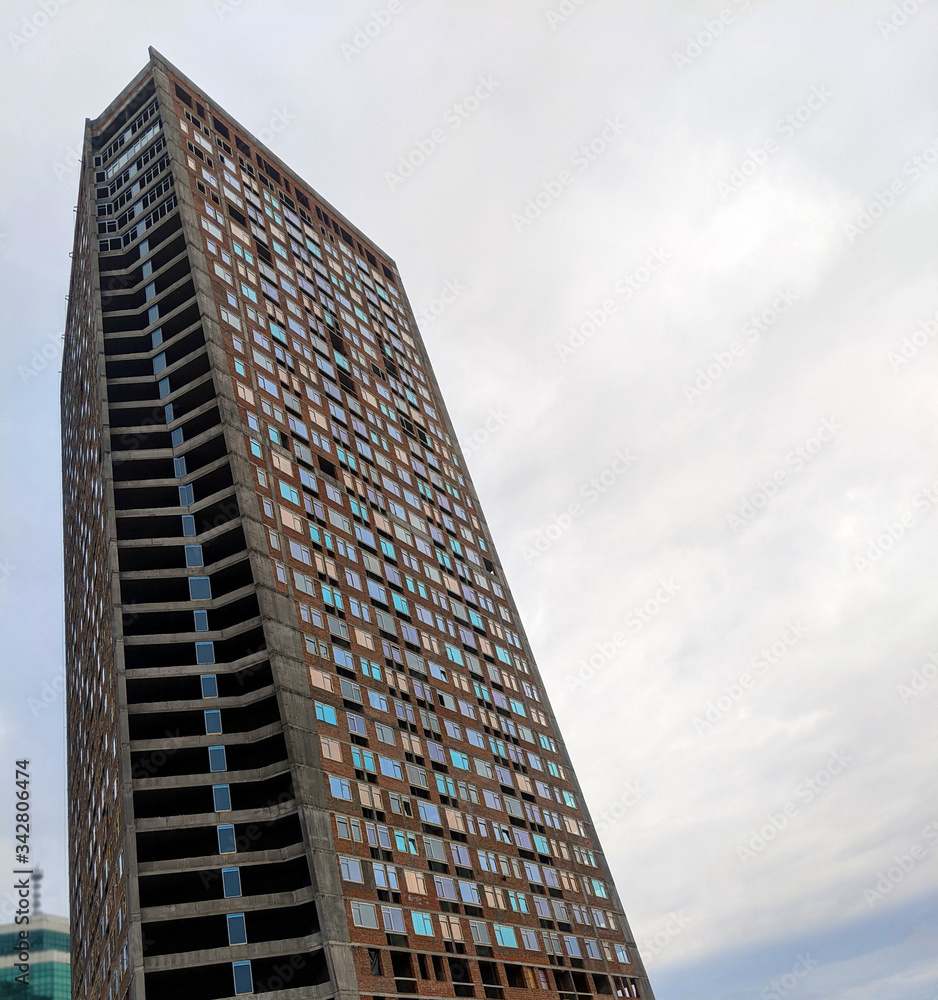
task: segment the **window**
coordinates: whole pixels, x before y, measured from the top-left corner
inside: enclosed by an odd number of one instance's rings
[[[383,906],[381,907],[383,923],[386,931],[394,933],[406,933],[406,927],[402,909],[394,907]]]
[[[315,713],[318,720],[331,725],[337,725],[337,717],[335,709],[331,706],[317,701],[315,703]]]
[[[201,545],[186,545],[185,549],[186,567],[200,567],[204,565],[202,547]]]
[[[566,934],[563,939],[567,954],[572,957],[581,958],[581,952],[577,938]]]
[[[222,869],[223,892],[225,898],[236,898],[242,895],[240,872],[239,868]]]
[[[505,925],[494,924],[493,927],[497,943],[503,947],[518,948],[515,932],[512,927]]]
[[[420,818],[424,822],[438,826],[440,825],[441,821],[439,813],[439,808],[435,804],[427,802],[422,799],[418,801],[418,807]]]
[[[389,712],[389,703],[386,696],[374,691],[369,691],[368,693],[369,701],[372,707],[384,712]]]
[[[222,730],[221,712],[218,710],[209,710],[204,712],[205,730],[206,734],[220,734]]]
[[[228,931],[229,945],[237,945],[247,943],[245,920],[243,913],[227,914],[227,927]]]
[[[253,980],[250,961],[232,963],[233,976],[234,982],[234,990],[236,995],[249,994],[254,993]]]
[[[405,885],[408,892],[413,894],[422,895],[427,895],[426,881],[426,877],[424,873],[416,871],[406,870],[404,873]]]
[[[390,865],[374,862],[372,864],[375,883],[378,888],[388,890],[399,891],[399,882],[396,868]]]
[[[434,876],[434,883],[437,896],[441,899],[456,901],[458,898],[455,879],[441,876]]]
[[[480,905],[481,903],[478,886],[472,882],[464,881],[460,881],[459,886],[460,896],[463,902],[475,905]]]
[[[365,737],[367,733],[364,719],[360,716],[350,713],[346,713],[347,717],[349,732]]]
[[[197,664],[215,664],[215,655],[213,642],[195,642],[196,660]]]
[[[322,750],[322,754],[324,758],[341,762],[343,758],[342,753],[341,745],[338,741],[321,736],[320,741]]]
[[[206,698],[218,697],[217,680],[216,675],[202,675],[200,679],[201,683],[202,697]]]
[[[417,935],[432,937],[435,935],[431,916],[429,914],[417,911],[412,911],[411,914],[414,931]]]
[[[330,775],[329,779],[332,795],[337,798],[351,801],[352,797],[350,783],[349,781],[335,776]]]
[[[309,671],[310,680],[313,685],[328,692],[333,692],[334,688],[334,680],[333,676],[317,668],[310,666]],[[311,651],[315,652],[315,648]]]
[[[471,867],[471,861],[469,849],[459,844],[451,843],[450,848],[453,858],[455,864],[464,867]]]
[[[528,913],[528,906],[526,896],[522,893],[517,892],[513,890],[507,890],[508,901],[511,908],[514,912]]]
[[[535,951],[539,950],[537,935],[534,931],[524,928],[519,928],[524,947],[528,950]]]
[[[622,963],[627,964],[630,960],[625,946],[620,944],[615,944],[614,947],[617,960]]]
[[[214,747],[209,747],[209,753],[210,771],[215,772],[227,771],[226,758],[226,751],[224,746],[216,746]]]
[[[470,928],[474,944],[488,945],[491,943],[487,925],[483,922],[474,920],[470,920]]]
[[[403,770],[400,763],[393,759],[379,755],[379,766],[382,774],[386,776],[395,778],[399,780],[403,780]]]
[[[217,785],[213,787],[213,797],[214,807],[216,811],[227,811],[232,809],[230,791],[230,785]]]
[[[602,955],[597,941],[590,939],[585,939],[584,943],[588,957],[601,961]]]
[[[389,792],[388,794],[392,811],[399,815],[403,815],[412,816],[410,800],[409,796],[403,796],[395,792]]]
[[[429,837],[424,837],[424,845],[427,858],[438,861],[443,862],[447,860],[443,841]]]
[[[362,842],[361,824],[358,819],[351,819],[346,817],[338,816],[336,818],[337,829],[339,838],[344,839],[353,840],[356,842]]]
[[[376,734],[379,741],[392,745],[395,745],[394,731],[389,727],[380,723],[375,723]]]
[[[345,857],[340,857],[340,864],[341,876],[344,881],[362,883],[364,882],[361,863],[358,859]]]
[[[289,500],[295,504],[299,504],[299,494],[296,488],[282,480],[278,480],[280,493],[283,498]]]
[[[224,826],[218,826],[217,831],[219,853],[235,853],[237,850],[235,831],[234,825],[228,825]]]

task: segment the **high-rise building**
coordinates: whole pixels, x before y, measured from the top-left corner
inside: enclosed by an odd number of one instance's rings
[[[652,999],[650,987],[547,698],[394,262],[190,80],[151,49],[149,62],[100,117],[86,123],[62,382],[72,939],[74,995],[89,1000],[199,1000],[253,993],[288,997],[473,997],[518,1000],[541,993],[576,1000],[600,994]]]
[[[71,1000],[69,926],[68,919],[43,913],[35,913],[29,917],[29,923],[0,925],[0,1000]],[[22,931],[29,931],[27,951],[23,951]],[[23,965],[28,965],[28,972],[24,972]],[[22,980],[25,974],[29,980]]]

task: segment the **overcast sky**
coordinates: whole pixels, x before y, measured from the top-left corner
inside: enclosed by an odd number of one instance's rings
[[[938,6],[916,0],[647,0],[381,0],[354,2],[6,0],[0,19],[0,314],[3,448],[0,553],[3,678],[0,729],[8,807],[0,822],[0,853],[12,863],[12,761],[33,759],[36,849],[47,874],[45,909],[66,912],[58,375],[82,131],[145,63],[150,43],[256,134],[397,261],[659,1000],[933,1000],[938,994],[938,804],[935,773],[938,690],[938,209]]]

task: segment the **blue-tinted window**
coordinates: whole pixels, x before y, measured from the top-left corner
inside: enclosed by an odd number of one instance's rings
[[[182,518],[183,536],[194,536],[196,533],[195,518],[191,515],[183,515]]]
[[[208,710],[204,712],[206,734],[220,734],[222,730],[221,710]]]
[[[222,869],[223,888],[224,898],[236,898],[242,895],[240,872],[238,868]]]
[[[254,993],[251,964],[248,960],[244,962],[237,962],[232,964],[235,994],[238,995]]]
[[[186,475],[186,460],[184,456],[180,457],[174,458],[174,473],[177,478],[180,478]]]
[[[185,545],[186,567],[199,567],[204,565],[203,553],[201,545]]]
[[[196,610],[193,612],[194,618],[194,623],[195,631],[205,632],[209,629],[207,614],[207,611],[203,610]]]
[[[193,486],[190,484],[179,487],[180,506],[190,506],[194,501],[194,493]]]
[[[221,772],[227,770],[226,755],[226,751],[224,746],[209,747],[210,772]]]
[[[210,599],[212,595],[211,590],[211,583],[209,577],[191,577],[189,581],[190,599],[195,600]]]
[[[229,942],[230,945],[246,944],[247,940],[244,913],[227,914],[227,923]]]
[[[224,826],[219,826],[217,830],[219,853],[235,853],[237,849],[235,830],[234,825],[228,825]]]
[[[232,806],[231,807],[230,785],[217,785],[213,787],[213,795],[214,807],[216,811],[226,811],[231,810]]]
[[[212,642],[195,642],[196,652],[196,662],[200,664],[211,664],[215,662],[214,645]]]
[[[178,447],[184,442],[184,433],[183,428],[179,427],[174,429],[171,434],[171,441],[173,448]]]
[[[218,696],[217,679],[216,675],[202,675],[200,679],[201,681],[202,698],[210,698]]]

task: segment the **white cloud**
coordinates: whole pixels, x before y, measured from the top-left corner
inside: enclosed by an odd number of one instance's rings
[[[930,342],[896,371],[887,356],[938,309],[934,277],[937,164],[915,177],[904,166],[938,136],[932,100],[937,12],[927,4],[886,39],[877,23],[891,12],[886,1],[732,4],[733,23],[683,70],[672,57],[722,9],[720,3],[586,3],[552,31],[543,2],[448,4],[412,1],[351,61],[341,51],[375,4],[233,3],[222,18],[211,5],[168,1],[149,11],[82,0],[0,64],[5,116],[0,209],[6,471],[0,555],[19,567],[4,596],[4,644],[51,679],[59,668],[59,535],[56,374],[48,370],[25,386],[15,372],[63,321],[77,174],[56,179],[88,116],[96,115],[143,64],[151,42],[248,127],[261,130],[280,107],[296,118],[271,141],[276,151],[396,259],[417,309],[456,277],[466,290],[423,331],[459,435],[467,441],[493,408],[507,415],[488,442],[473,449],[470,466],[593,812],[603,815],[636,780],[648,788],[603,835],[638,941],[648,941],[674,909],[693,918],[650,963],[654,973],[719,955],[727,943],[755,949],[798,930],[804,937],[863,915],[863,890],[934,816],[934,753],[930,738],[938,681],[905,704],[896,690],[938,645],[932,553],[938,545],[938,512],[914,498],[938,477],[938,418]],[[741,865],[735,847],[843,747],[851,763],[751,865]],[[383,174],[488,73],[501,86],[393,193]],[[566,675],[671,576],[681,586],[583,690],[567,691]],[[626,130],[519,234],[510,217],[617,114]],[[806,635],[701,737],[692,722],[796,618]],[[637,460],[538,560],[525,560],[522,550],[624,448]],[[565,363],[554,347],[660,246],[670,259]],[[725,202],[718,186],[821,84],[833,96]],[[736,533],[726,519],[832,416],[844,426]],[[48,714],[32,733],[7,710],[6,756],[33,740],[61,747],[61,725]],[[863,967],[898,996],[905,987],[898,952],[869,944]],[[915,522],[866,574],[854,565],[885,527],[911,509]],[[738,339],[746,348],[693,404],[681,388]],[[923,997],[938,988],[927,945],[911,936],[902,957]],[[844,227],[897,178],[904,184],[893,205],[852,241]],[[793,307],[757,339],[741,329],[783,289],[797,293]],[[897,886],[882,913],[938,886],[933,860]],[[865,1000],[845,965],[826,967],[825,996]],[[5,685],[24,701],[42,685],[10,663]],[[49,868],[47,906],[65,907],[63,872]],[[5,11],[4,36],[37,9],[24,1]],[[43,822],[61,825],[64,812],[50,805]]]

